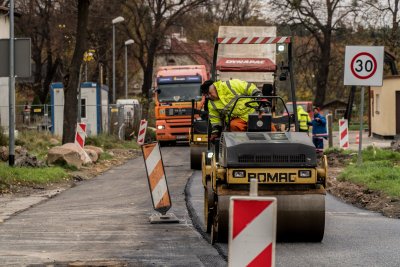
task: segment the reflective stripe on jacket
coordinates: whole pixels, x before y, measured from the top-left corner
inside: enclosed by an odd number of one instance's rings
[[[243,81],[237,79],[233,79],[226,82],[218,81],[214,82],[219,98],[218,100],[213,101],[209,101],[208,105],[210,122],[213,129],[217,126],[222,126],[223,125],[222,121],[224,118],[227,122],[229,112],[230,112],[238,96],[252,96],[256,95],[261,92],[254,84]],[[254,112],[254,109],[246,107],[245,103],[253,99],[240,99],[236,104],[234,109],[231,115],[231,119],[236,118],[240,118],[247,122],[248,120],[248,114]]]

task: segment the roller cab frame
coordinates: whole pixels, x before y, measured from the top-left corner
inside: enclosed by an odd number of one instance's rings
[[[286,117],[289,126],[286,131],[271,131],[271,125],[275,119],[273,114],[274,106],[278,101],[284,101],[278,96],[267,95],[262,97],[238,97],[231,110],[231,113],[238,102],[245,98],[252,98],[245,104],[255,109],[255,113],[249,115],[248,132],[230,132],[229,123],[225,123],[221,138],[214,143],[208,142],[208,151],[202,153],[202,181],[204,188],[204,214],[207,233],[211,232],[211,242],[227,242],[229,225],[229,200],[231,196],[249,195],[250,179],[255,178],[258,182],[258,196],[274,196],[278,199],[277,226],[277,241],[319,242],[323,239],[325,223],[325,211],[326,179],[328,167],[326,157],[318,158],[313,144],[307,134],[299,131],[296,115]],[[295,91],[294,87],[290,37],[258,37],[262,40],[272,40],[276,43],[284,42],[288,47],[288,67],[284,70],[291,80],[291,93],[293,105],[296,111]],[[228,44],[225,39],[236,40],[234,44],[240,44],[240,40],[246,40],[251,39],[246,37],[217,38],[215,44],[212,76],[216,78],[216,58],[218,54],[218,47],[221,42]],[[291,121],[295,124],[295,132],[289,130]],[[230,113],[227,121],[230,122]]]

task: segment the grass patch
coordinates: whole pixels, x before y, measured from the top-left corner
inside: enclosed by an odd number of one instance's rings
[[[38,159],[44,160],[47,155],[48,150],[52,147],[57,146],[50,143],[50,139],[57,139],[48,133],[35,131],[22,131],[18,133],[18,137],[15,142],[16,145],[22,146],[27,149],[29,154],[37,156]],[[62,143],[59,139],[59,145]]]
[[[339,180],[344,181],[349,181],[355,183],[364,185],[373,190],[379,190],[385,193],[390,196],[396,197],[400,197],[400,167],[394,162],[390,160],[376,160],[374,161],[365,161],[360,167],[354,164],[349,166],[343,171],[339,177]]]
[[[113,156],[107,152],[105,152],[101,154],[99,159],[102,160],[109,160],[113,158]]]
[[[45,167],[41,168],[21,167],[11,167],[4,163],[0,163],[0,182],[3,186],[16,185],[22,185],[43,184],[59,182],[69,178],[68,174],[63,168],[59,167]]]
[[[339,181],[347,181],[366,186],[372,190],[379,190],[390,196],[396,197],[400,197],[400,153],[395,151],[384,149],[375,148],[370,146],[362,150],[362,163],[359,167],[356,163],[358,156],[356,152],[350,150],[344,151],[338,150],[339,152],[353,154],[351,162],[339,176]]]

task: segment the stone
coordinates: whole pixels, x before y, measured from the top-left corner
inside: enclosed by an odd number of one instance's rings
[[[9,151],[8,147],[4,146],[3,146],[1,147],[0,148],[0,157],[1,161],[8,161],[9,155]]]
[[[69,149],[78,152],[80,156],[83,163],[83,164],[87,164],[91,163],[91,159],[90,158],[86,153],[78,144],[72,143],[67,143],[61,146],[61,147]]]
[[[88,149],[93,150],[96,152],[99,157],[100,157],[101,154],[105,152],[104,151],[102,148],[94,146],[88,145],[84,146],[84,149]]]
[[[55,165],[66,164],[74,166],[79,169],[82,167],[83,161],[79,152],[78,151],[67,148],[60,146],[59,146],[51,148],[48,152],[47,159],[47,163],[50,165]]]
[[[59,140],[55,139],[56,138],[51,138],[49,141],[50,144],[52,145],[56,145],[60,144]]]
[[[90,158],[93,163],[96,162],[97,162],[97,161],[99,157],[98,153],[95,150],[89,149],[85,147],[85,149],[84,149],[87,154]]]

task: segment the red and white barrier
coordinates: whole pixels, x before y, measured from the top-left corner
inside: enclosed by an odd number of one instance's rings
[[[339,122],[339,128],[340,148],[347,149],[349,148],[349,142],[348,125],[348,120],[344,119],[340,119]]]
[[[137,141],[138,145],[143,145],[145,143],[145,139],[147,126],[147,122],[146,120],[142,120],[141,119],[140,124],[138,135]]]
[[[179,221],[176,216],[172,213],[166,213],[171,207],[172,204],[169,192],[162,159],[160,147],[157,141],[156,143],[146,144],[141,146],[143,154],[146,170],[150,192],[154,210],[162,214],[161,216],[157,215],[153,215],[149,218],[151,223],[178,223]]]
[[[233,267],[239,266],[266,267],[275,265],[275,251],[276,229],[277,206],[277,202],[276,198],[270,197],[239,197],[231,197],[230,201],[229,220],[229,241],[228,266]]]
[[[359,144],[359,133],[357,133],[356,138],[356,144]]]
[[[85,143],[85,139],[87,135],[86,134],[86,124],[84,123],[77,123],[75,139],[75,143],[78,144],[83,150]]]

